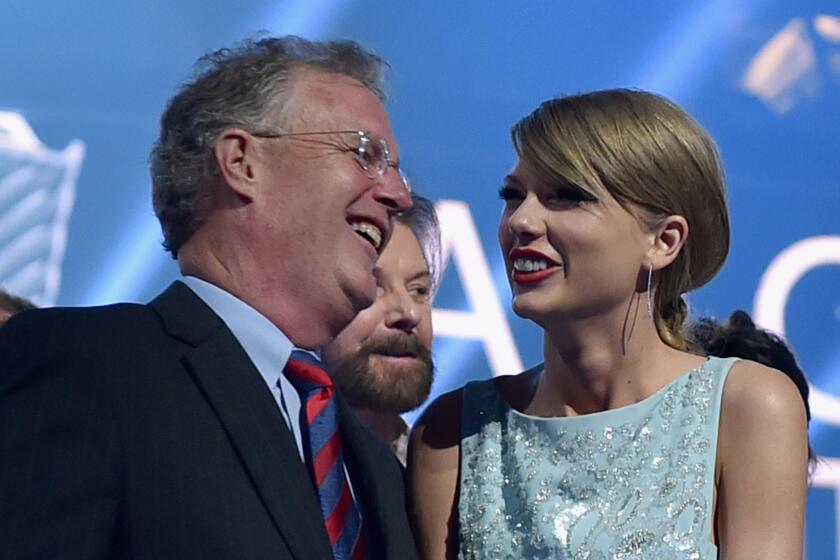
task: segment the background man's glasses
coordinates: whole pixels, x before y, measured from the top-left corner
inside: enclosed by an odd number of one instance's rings
[[[358,163],[370,178],[374,179],[384,176],[389,166],[395,169],[406,189],[411,192],[410,184],[407,177],[400,168],[397,162],[392,160],[390,150],[386,140],[368,131],[356,130],[341,130],[337,131],[325,131],[282,133],[251,133],[255,137],[272,139],[277,138],[314,136],[319,135],[353,135],[358,141],[356,147],[338,148],[354,154]]]

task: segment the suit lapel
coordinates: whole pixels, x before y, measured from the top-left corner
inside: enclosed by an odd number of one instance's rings
[[[332,556],[318,503],[307,472],[299,456],[296,444],[267,386],[241,346],[223,322],[183,283],[175,283],[151,304],[161,316],[171,334],[193,346],[183,357],[187,368],[213,407],[274,522],[293,555],[298,558],[327,558]]]

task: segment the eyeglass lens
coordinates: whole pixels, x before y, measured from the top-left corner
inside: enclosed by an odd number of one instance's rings
[[[363,168],[367,171],[374,172],[380,176],[384,175],[385,172],[390,163],[390,155],[386,140],[379,138],[373,138],[366,135],[361,137],[358,153]]]

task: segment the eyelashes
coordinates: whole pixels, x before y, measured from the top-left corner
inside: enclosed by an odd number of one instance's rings
[[[578,188],[562,187],[554,189],[550,197],[556,200],[560,200],[579,203],[592,202],[596,200],[593,196]]]
[[[597,198],[576,186],[568,185],[560,185],[546,188],[540,195],[540,198],[544,200],[544,204],[550,204],[577,205],[592,202],[597,202]],[[521,201],[525,198],[527,193],[520,189],[504,185],[497,190],[499,198],[508,203]]]
[[[507,201],[524,198],[523,194],[518,190],[511,187],[503,186],[498,189],[498,195],[501,200]]]

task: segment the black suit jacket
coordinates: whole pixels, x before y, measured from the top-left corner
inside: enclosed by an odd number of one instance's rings
[[[0,558],[265,559],[327,559],[331,553],[313,486],[301,460],[293,438],[267,386],[239,343],[217,315],[182,283],[175,283],[149,305],[122,304],[98,308],[46,309],[19,314],[0,330]],[[345,457],[356,497],[361,502],[373,558],[417,558],[407,521],[401,468],[389,449],[357,422],[346,404],[339,400],[338,406]]]

